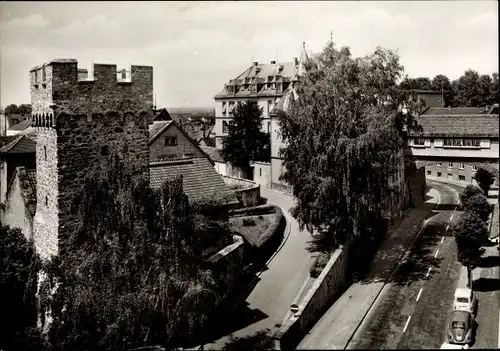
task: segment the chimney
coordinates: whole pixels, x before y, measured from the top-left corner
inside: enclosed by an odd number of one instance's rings
[[[276,64],[276,61],[272,60],[274,61],[270,61],[270,64]]]
[[[256,66],[258,65],[258,62],[253,62],[253,65]]]
[[[293,60],[295,66],[298,66],[298,58],[296,57],[294,57]]]

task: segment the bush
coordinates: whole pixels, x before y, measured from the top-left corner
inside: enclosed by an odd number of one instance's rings
[[[255,221],[253,219],[249,218],[243,218],[243,226],[255,226]]]
[[[468,199],[464,208],[468,212],[475,212],[485,223],[488,219],[489,215],[492,211],[491,205],[488,202],[487,197],[482,194],[476,194]]]
[[[331,257],[332,253],[330,252],[320,252],[314,261],[310,269],[310,276],[313,278],[318,278],[322,271],[324,269],[328,262]]]

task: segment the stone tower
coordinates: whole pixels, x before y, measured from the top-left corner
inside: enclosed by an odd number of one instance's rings
[[[78,69],[76,59],[57,59],[30,70],[30,84],[33,124],[37,131],[36,161],[37,173],[37,207],[34,222],[34,239],[37,250],[44,259],[58,254],[65,237],[76,228],[76,217],[71,214],[71,206],[74,195],[80,190],[86,175],[94,169],[107,166],[109,155],[119,154],[138,174],[147,175],[149,171],[148,124],[152,122],[153,92],[153,68],[149,66],[131,66],[129,77],[118,73],[116,65],[93,64],[93,75],[89,78],[86,70]]]

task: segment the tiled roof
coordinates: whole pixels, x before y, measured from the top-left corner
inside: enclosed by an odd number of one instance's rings
[[[488,112],[485,107],[466,107],[448,108],[428,107],[421,115],[445,115],[449,116],[454,115],[472,115],[485,114]]]
[[[32,153],[36,153],[36,140],[32,137],[24,134],[19,136],[15,136],[16,139],[7,144],[0,149],[0,153],[7,154],[5,153],[12,154],[19,154]]]
[[[149,143],[151,143],[173,122],[171,121],[159,121],[149,125]]]
[[[154,115],[153,121],[167,121],[172,119],[170,115],[166,109],[164,108],[156,112],[155,117]]]
[[[225,183],[221,176],[217,173],[213,166],[208,159],[204,158],[195,158],[176,160],[150,162],[150,183],[152,188],[160,188],[165,180],[172,180],[179,176],[183,177],[183,188],[190,201],[197,200],[207,197],[213,197],[215,194],[224,196],[233,193]]]
[[[215,162],[220,162],[224,163],[224,161],[221,155],[220,150],[215,148],[216,147],[202,146],[201,145],[201,149]]]
[[[11,131],[22,131],[31,126],[31,119],[26,119],[12,126],[7,130]]]
[[[451,137],[455,136],[460,137],[499,137],[499,115],[455,115],[451,116],[439,115],[422,115],[416,118],[423,128],[423,135],[428,136],[447,136]]]

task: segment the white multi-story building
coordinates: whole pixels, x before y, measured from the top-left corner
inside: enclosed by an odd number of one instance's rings
[[[271,134],[271,149],[272,159],[271,164],[258,162],[254,166],[254,180],[267,187],[271,187],[278,179],[278,174],[271,175],[273,169],[272,165],[274,159],[279,159],[278,148],[282,145],[279,139],[279,125],[271,113],[282,98],[292,91],[299,78],[304,72],[304,61],[307,56],[304,43],[300,59],[295,57],[292,62],[283,62],[271,61],[267,64],[255,62],[241,74],[226,83],[223,90],[215,96],[215,127],[216,149],[222,149],[222,142],[228,131],[228,126],[233,117],[233,110],[238,102],[245,102],[249,100],[257,101],[258,106],[263,109],[263,116],[262,131]],[[226,175],[235,175],[231,172],[225,171]]]

